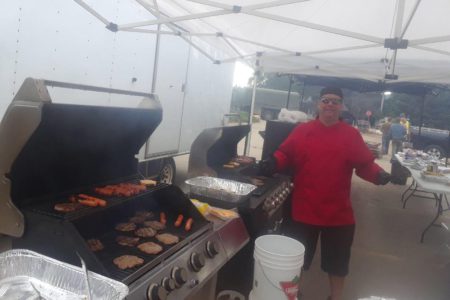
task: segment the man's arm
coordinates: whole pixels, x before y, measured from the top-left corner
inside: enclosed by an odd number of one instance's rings
[[[297,142],[297,138],[295,133],[297,129],[297,127],[286,139],[279,147],[275,152],[269,155],[269,157],[265,157],[260,163],[260,172],[262,175],[269,176],[278,171],[282,171],[283,170],[292,163],[294,149]]]
[[[385,184],[389,181],[389,177],[386,183],[384,174],[387,174],[381,167],[374,162],[375,157],[367,146],[359,133],[356,133],[353,140],[353,146],[350,150],[350,159],[354,168],[356,169],[356,174],[363,179],[367,181],[371,182],[375,184]]]
[[[301,130],[301,127],[297,126],[289,135],[283,143],[278,148],[273,155],[276,160],[277,171],[281,171],[285,169],[289,166],[293,164],[293,162],[296,146],[299,142]]]

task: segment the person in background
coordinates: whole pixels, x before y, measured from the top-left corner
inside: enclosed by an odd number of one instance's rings
[[[410,124],[409,120],[405,117],[405,114],[401,114],[400,120],[400,124],[404,126],[406,130],[405,140],[408,141],[410,140]]]
[[[389,134],[391,138],[392,144],[392,159],[394,159],[397,152],[399,152],[403,151],[403,143],[407,134],[406,127],[401,124],[399,119],[395,118],[392,123],[390,127],[390,132]]]
[[[318,116],[315,120],[298,125],[274,153],[268,158],[262,161],[260,165],[262,173],[268,176],[274,172],[281,171],[287,168],[292,168],[294,172],[293,180],[294,188],[292,196],[291,217],[285,230],[286,234],[300,241],[306,248],[303,270],[308,270],[313,259],[319,237],[321,244],[321,268],[328,274],[331,292],[330,300],[341,300],[345,278],[349,271],[349,264],[351,248],[355,229],[355,222],[350,197],[351,182],[353,171],[360,177],[375,184],[387,184],[392,177],[374,162],[374,156],[368,148],[358,130],[338,119],[343,105],[343,95],[340,88],[328,87],[321,90],[318,105]]]
[[[382,125],[380,129],[382,133],[382,154],[384,155],[388,154],[389,146],[391,138],[390,135],[391,118],[389,117],[387,117],[385,121]]]

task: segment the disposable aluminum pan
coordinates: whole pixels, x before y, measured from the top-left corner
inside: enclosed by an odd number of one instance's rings
[[[89,299],[86,286],[86,276],[81,268],[64,263],[28,250],[15,249],[7,251],[0,254],[0,299],[35,300],[39,299],[52,300],[56,299],[61,300],[74,300]],[[88,272],[90,291],[90,299],[111,299],[115,300],[124,299],[128,293],[128,287],[119,282],[97,274],[92,272]]]
[[[185,182],[190,188],[190,193],[192,196],[197,195],[219,200],[225,201],[233,203],[240,201],[250,194],[253,190],[257,188],[255,185],[224,179],[219,178],[211,177],[200,176],[186,180]]]

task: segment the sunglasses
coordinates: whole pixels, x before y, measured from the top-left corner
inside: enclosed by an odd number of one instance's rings
[[[324,104],[330,104],[337,105],[342,104],[342,100],[340,99],[333,99],[325,98],[321,98],[320,101]]]

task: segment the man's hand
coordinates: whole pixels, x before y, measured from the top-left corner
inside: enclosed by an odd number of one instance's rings
[[[260,161],[259,166],[259,170],[260,174],[266,176],[270,177],[271,176],[275,173],[276,169],[277,163],[276,159],[271,155],[269,157],[265,159]]]
[[[377,182],[378,185],[385,185],[390,182],[392,178],[391,174],[388,173],[383,170],[381,170],[378,175]]]

